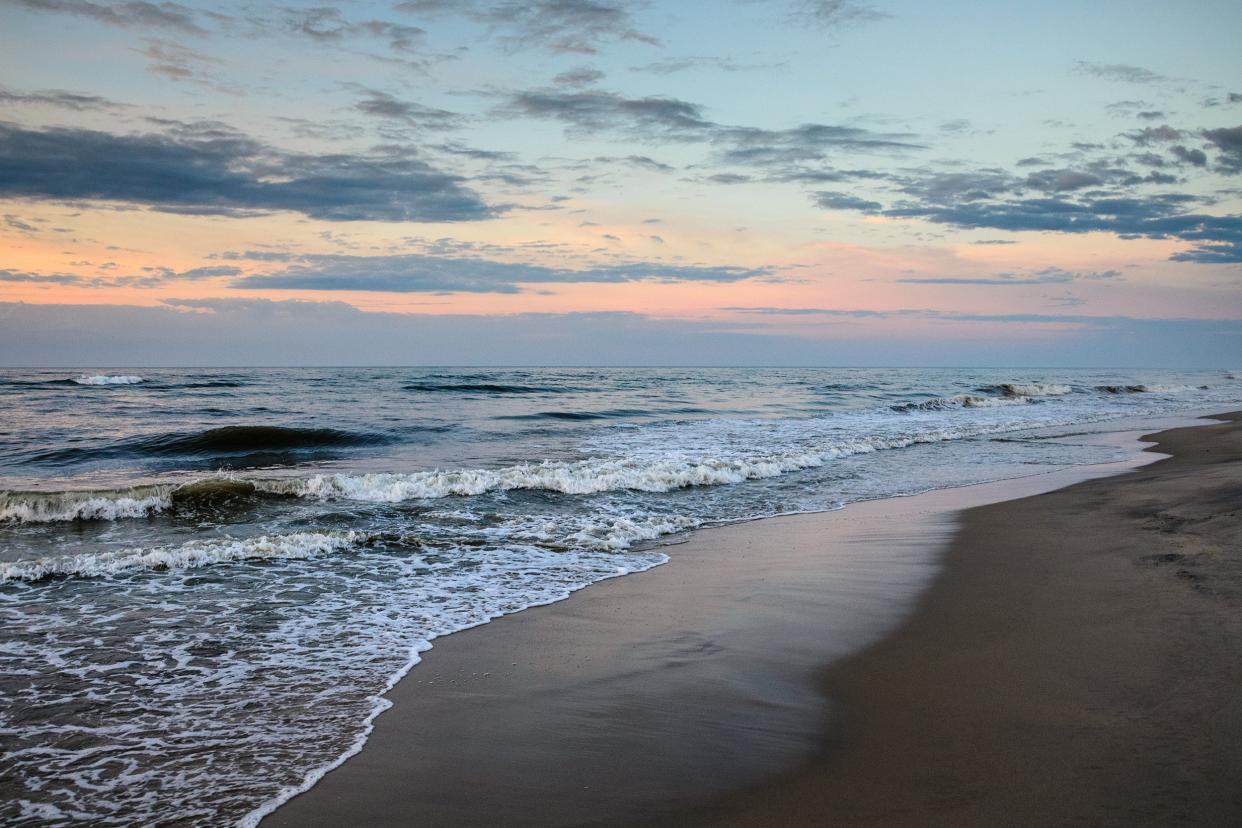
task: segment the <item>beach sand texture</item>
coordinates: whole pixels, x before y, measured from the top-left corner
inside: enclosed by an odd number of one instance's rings
[[[1242,700],[1242,562],[1237,508],[1242,499],[1242,425],[1236,422],[1160,433],[1158,450],[1175,456],[1117,477],[1099,477],[1048,493],[1037,493],[1118,468],[1097,467],[915,497],[857,504],[841,512],[772,519],[696,533],[662,568],[595,586],[560,603],[511,616],[442,640],[395,690],[365,750],[264,821],[264,825],[551,825],[1235,824],[1242,813]]]

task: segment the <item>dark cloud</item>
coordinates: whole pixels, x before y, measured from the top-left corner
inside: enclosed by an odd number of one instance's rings
[[[668,265],[651,261],[599,266],[576,270],[474,258],[465,258],[420,254],[384,256],[311,255],[299,256],[296,263],[282,270],[242,277],[233,283],[234,287],[248,289],[283,289],[336,291],[517,293],[521,284],[620,283],[642,281],[673,282],[732,282],[773,275],[773,268],[748,268],[728,266]]]
[[[584,132],[613,130],[648,139],[673,140],[703,140],[711,137],[720,128],[703,117],[703,110],[699,105],[669,97],[628,98],[614,93],[598,90],[571,92],[555,90],[528,90],[511,95],[500,108],[503,113],[512,117],[525,117],[560,121]]]
[[[871,213],[880,211],[884,205],[879,203],[841,192],[822,191],[814,194],[814,200],[817,205],[826,209],[856,210],[857,211]]]
[[[88,18],[113,26],[133,28],[159,28],[201,35],[207,33],[196,21],[196,13],[193,9],[174,2],[164,2],[154,3],[141,0],[112,4],[96,3],[85,0],[5,0],[11,5],[39,12],[61,13]]]
[[[963,228],[1074,233],[1107,232],[1128,238],[1176,239],[1193,243],[1196,248],[1173,255],[1174,260],[1205,262],[1242,262],[1242,215],[1220,216],[1182,212],[1185,207],[1197,199],[1191,196],[1165,195],[1164,196],[1069,199],[1057,198],[1033,198],[1022,200],[1001,200],[985,199],[938,204],[926,203],[906,203],[884,211],[884,215],[899,218],[916,218]]]
[[[84,286],[90,285],[91,280],[75,274],[63,273],[38,273],[8,269],[0,269],[0,282],[32,284]]]
[[[1170,148],[1170,152],[1179,160],[1197,167],[1206,167],[1207,159],[1206,153],[1201,150],[1192,148],[1188,148],[1182,145],[1176,145]]]
[[[1116,81],[1139,84],[1147,84],[1165,81],[1170,79],[1165,76],[1144,68],[1125,64],[1107,64],[1083,61],[1078,61],[1075,65],[1075,70],[1081,73]]]
[[[302,155],[282,152],[216,124],[193,125],[170,122],[165,134],[122,135],[82,129],[31,130],[0,122],[0,196],[66,200],[102,200],[139,204],[165,211],[198,214],[242,215],[256,212],[293,211],[321,220],[456,221],[489,218],[494,212],[456,176],[446,174],[407,154],[367,155]]]
[[[1101,176],[1093,173],[1070,169],[1048,169],[1029,174],[1025,182],[1026,186],[1047,192],[1063,192],[1076,190],[1091,186],[1100,186],[1105,180]]]
[[[0,104],[20,104],[45,105],[77,111],[120,109],[126,106],[103,97],[76,93],[62,90],[46,90],[22,93],[0,87]]]
[[[659,43],[658,39],[637,29],[632,16],[632,3],[597,0],[533,0],[529,2],[486,2],[482,0],[410,0],[397,4],[396,10],[420,16],[461,15],[497,33],[503,45],[511,49],[539,48],[559,53],[594,54],[606,43],[617,41],[635,41],[655,45]]]
[[[1242,126],[1237,127],[1205,130],[1202,135],[1219,149],[1219,155],[1216,162],[1219,169],[1230,174],[1242,173]]]
[[[415,102],[402,100],[383,91],[364,89],[365,97],[353,106],[358,111],[371,116],[399,121],[411,127],[436,130],[452,129],[461,126],[465,119],[461,114],[422,105]]]

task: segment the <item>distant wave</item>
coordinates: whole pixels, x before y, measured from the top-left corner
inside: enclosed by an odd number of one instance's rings
[[[331,428],[304,428],[260,425],[262,426],[226,426],[189,434],[171,434],[138,440],[131,443],[131,447],[135,452],[155,454],[211,454],[374,444],[386,441],[381,435],[355,433]]]
[[[546,419],[568,421],[586,421],[650,415],[656,412],[639,409],[611,409],[598,411],[547,411],[528,414],[506,415],[496,418],[510,420],[537,420]]]
[[[72,380],[73,383],[81,385],[101,386],[108,385],[128,385],[140,383],[144,381],[144,377],[129,375],[84,375]]]
[[[87,577],[113,576],[138,570],[195,568],[217,563],[258,560],[307,558],[359,546],[372,538],[368,533],[349,531],[341,533],[306,532],[241,539],[217,539],[188,542],[179,546],[132,548],[62,557],[52,557],[0,563],[0,584],[21,581],[37,581],[49,578],[74,576]]]
[[[197,380],[174,386],[177,388],[188,389],[207,388],[233,388],[244,387],[246,383],[234,380]]]
[[[564,393],[572,392],[579,389],[563,386],[534,386],[488,383],[429,383],[420,382],[404,384],[401,388],[412,391],[458,393],[510,394],[519,395],[523,394]]]
[[[384,435],[351,432],[329,428],[265,426],[225,426],[192,433],[178,432],[134,437],[91,448],[56,448],[31,455],[30,460],[37,463],[61,463],[132,456],[139,457],[179,456],[192,457],[223,457],[266,452],[294,451],[338,447],[372,445],[388,442],[391,438]]]
[[[961,408],[983,408],[1007,405],[1030,403],[1030,398],[1023,396],[999,397],[984,397],[967,394],[944,398],[936,398],[929,400],[917,402],[911,402],[890,406],[891,410],[903,413],[907,413],[919,411],[940,411]]]
[[[1008,397],[1028,397],[1061,396],[1073,393],[1074,389],[1070,385],[1050,383],[1000,383],[1002,384],[981,387],[975,390],[984,393],[996,394]]]

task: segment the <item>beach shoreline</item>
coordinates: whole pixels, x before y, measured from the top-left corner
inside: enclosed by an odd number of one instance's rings
[[[279,808],[263,825],[330,824],[345,818],[371,824],[392,824],[417,818],[432,824],[479,824],[498,821],[513,825],[626,824],[664,816],[674,822],[792,824],[813,819],[811,812],[770,813],[772,790],[793,785],[781,801],[811,802],[794,794],[795,780],[837,755],[852,725],[852,697],[822,677],[824,665],[882,648],[910,625],[906,615],[933,579],[941,590],[940,556],[954,534],[956,513],[981,503],[1022,498],[1078,480],[1121,471],[1121,467],[1079,467],[1068,471],[887,501],[855,504],[841,512],[775,518],[698,532],[672,551],[673,562],[656,570],[600,584],[561,603],[526,611],[438,641],[426,660],[388,695],[395,707],[380,717],[367,747],[309,791]],[[773,539],[785,542],[781,555],[772,555]]]

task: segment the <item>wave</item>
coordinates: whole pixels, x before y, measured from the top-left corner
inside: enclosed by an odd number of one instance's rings
[[[357,547],[373,539],[369,533],[349,531],[340,533],[305,532],[240,539],[229,538],[187,542],[179,546],[132,548],[62,557],[52,557],[0,563],[0,585],[16,582],[31,582],[60,577],[105,577],[126,574],[141,570],[178,569],[194,568],[220,563],[262,560],[307,558]]]
[[[514,420],[536,420],[547,419],[567,421],[586,421],[641,416],[648,416],[654,412],[639,409],[612,409],[592,412],[562,411],[547,411],[528,414],[498,416],[497,419]]]
[[[1001,383],[1001,384],[979,387],[977,391],[985,393],[997,394],[1008,397],[1028,397],[1061,396],[1073,393],[1074,389],[1070,385],[1051,383]]]
[[[169,495],[174,486],[155,486],[118,491],[25,492],[0,492],[0,523],[41,523],[142,518],[164,511],[172,505]]]
[[[1104,385],[1096,386],[1097,391],[1107,394],[1161,393],[1173,393],[1191,390],[1208,390],[1211,386],[1171,385],[1158,385],[1137,384],[1133,385]]]
[[[939,398],[918,402],[912,402],[890,406],[891,410],[902,413],[909,413],[919,411],[939,411],[963,408],[983,408],[1026,403],[1031,401],[1029,397],[1024,396],[1002,397],[984,397],[966,394],[945,398]]]
[[[0,523],[33,524],[84,521],[111,521],[149,517],[170,511],[191,512],[248,503],[259,493],[253,482],[224,476],[206,478],[181,484],[159,484],[115,490],[65,491],[56,492],[16,491],[0,491]]]
[[[260,492],[329,500],[340,499],[370,502],[399,502],[408,500],[480,495],[492,491],[539,490],[579,496],[626,490],[660,493],[690,487],[733,484],[816,467],[834,459],[919,444],[952,440],[1000,429],[932,429],[924,432],[891,436],[847,438],[814,450],[784,452],[731,458],[675,454],[653,459],[592,458],[575,461],[546,461],[489,469],[441,470],[408,473],[322,474],[306,478],[254,481]]]
[[[81,385],[101,386],[110,385],[127,385],[140,383],[144,381],[144,377],[129,375],[84,375],[70,381],[76,384]]]
[[[244,387],[246,383],[234,380],[204,380],[200,381],[193,381],[173,386],[174,388],[185,389],[214,388],[235,388]]]
[[[356,433],[330,428],[301,428],[300,427],[264,426],[226,426],[189,434],[170,434],[133,441],[130,446],[134,451],[153,454],[211,454],[375,444],[385,440],[379,435]]]
[[[568,386],[534,386],[488,383],[423,383],[409,383],[402,386],[404,390],[428,392],[504,394],[514,394],[567,393],[579,390]]]

